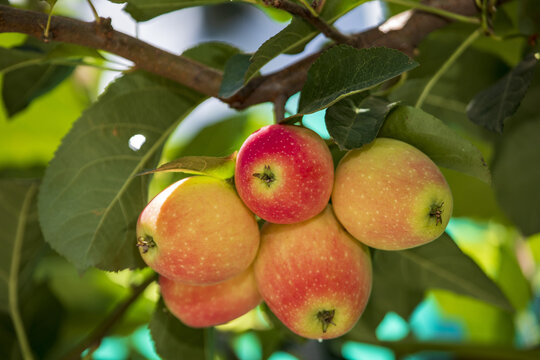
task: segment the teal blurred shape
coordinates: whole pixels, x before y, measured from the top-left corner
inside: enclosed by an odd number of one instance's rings
[[[424,341],[435,340],[440,341],[464,341],[465,331],[463,326],[456,322],[443,319],[435,299],[428,297],[418,305],[411,316],[410,321],[410,326],[417,339]]]
[[[298,360],[298,358],[288,353],[280,351],[274,353],[267,359],[270,360]]]
[[[342,355],[345,359],[350,360],[395,360],[395,356],[393,352],[389,349],[384,347],[356,342],[348,341],[342,347]]]
[[[383,319],[377,328],[376,331],[377,338],[382,341],[395,341],[400,340],[406,337],[410,330],[408,323],[400,316],[394,312],[388,312]]]
[[[140,327],[130,336],[131,346],[144,356],[147,360],[159,360],[161,359],[156,352],[154,344],[151,338],[150,330],[147,325],[145,325]]]
[[[234,339],[233,344],[233,348],[237,357],[241,360],[260,360],[262,357],[262,347],[260,342],[256,335],[252,332],[248,332],[238,336]]]
[[[92,355],[92,359],[97,360],[121,360],[128,359],[129,353],[129,343],[127,339],[123,337],[105,337],[102,341],[99,347]]]
[[[330,136],[328,132],[326,127],[325,120],[326,109],[310,114],[303,116],[302,123],[304,126],[316,132],[324,139],[330,139]],[[286,111],[294,109],[296,110],[298,106],[299,94],[301,93],[296,93],[289,98],[285,106]],[[295,110],[294,114],[297,112]]]

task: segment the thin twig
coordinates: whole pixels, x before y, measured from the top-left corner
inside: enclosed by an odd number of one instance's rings
[[[430,92],[433,87],[444,74],[455,62],[460,56],[479,36],[483,32],[481,27],[476,30],[463,41],[460,45],[452,54],[443,64],[439,70],[431,77],[429,81],[424,88],[417,101],[415,107],[421,108],[427,96]]]
[[[464,16],[460,14],[424,4],[410,0],[384,0],[388,3],[393,3],[398,5],[402,5],[408,7],[412,9],[416,9],[431,13],[437,15],[448,18],[449,19],[466,23],[480,24],[480,20],[476,17]]]
[[[313,15],[313,8],[309,7],[309,9],[305,7],[287,0],[262,0],[265,4],[288,12],[293,15],[298,16],[304,19],[321,32],[327,37],[339,43],[344,43],[346,44],[351,42],[351,38],[348,36],[343,34],[329,24],[324,21],[321,17]]]
[[[131,294],[112,311],[102,322],[65,357],[67,359],[79,359],[82,352],[87,349],[95,350],[99,345],[103,339],[123,316],[130,307],[138,298],[149,285],[157,279],[157,275],[155,274],[146,279],[143,283],[132,288]]]
[[[19,269],[25,233],[26,223],[32,200],[37,191],[38,185],[34,184],[28,190],[24,199],[20,212],[19,221],[18,220],[16,235],[13,247],[10,268],[8,287],[8,297],[9,309],[23,358],[26,360],[30,360],[34,359],[32,352],[24,327],[21,315],[19,311],[18,297],[19,285],[18,281]]]
[[[140,40],[102,26],[96,26],[96,22],[83,22],[79,20],[57,16],[53,16],[51,24],[53,40],[85,46],[106,51],[133,61],[136,67],[185,85],[194,90],[209,96],[218,97],[222,79],[222,73],[190,59],[172,54],[152,46]],[[273,102],[280,94],[288,97],[301,90],[307,78],[307,71],[320,52],[306,57],[295,63],[274,73],[254,78],[232,97],[221,100],[236,109],[244,109],[260,103]],[[400,50],[411,56],[419,43],[430,33],[449,24],[451,20],[427,12],[419,11],[413,13],[402,28],[385,33],[376,28],[351,36],[353,46],[360,48],[370,46],[383,46]],[[40,25],[46,21],[47,15],[38,12],[19,9],[10,6],[0,5],[0,32],[17,32],[27,34],[42,40],[43,29]],[[428,5],[468,16],[479,14],[474,0],[430,0]]]
[[[281,123],[285,116],[285,106],[287,99],[288,98],[284,95],[280,95],[275,99],[274,103],[275,123]]]

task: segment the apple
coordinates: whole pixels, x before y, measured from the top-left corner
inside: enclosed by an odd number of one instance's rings
[[[314,339],[328,339],[343,335],[353,327],[363,312],[370,294],[372,281],[371,262],[368,249],[345,231],[334,216],[329,204],[320,214],[304,222],[293,224],[278,224],[266,223],[261,230],[261,246],[254,264],[255,275],[260,293],[270,309],[290,330],[303,337]]]
[[[137,235],[139,250],[144,261],[159,274],[176,281],[194,284],[210,284],[220,282],[235,276],[249,267],[256,255],[260,238],[258,226],[254,216],[242,202],[231,185],[223,180],[206,176],[194,176],[179,181],[171,185],[157,195],[145,208],[140,215],[137,224]]]
[[[377,138],[371,143],[360,148],[349,151],[341,160],[337,167],[332,199],[334,210],[339,220],[351,235],[370,247],[386,250],[399,250],[422,245],[439,237],[445,229],[452,214],[453,201],[451,191],[443,175],[431,159],[415,147],[399,140],[384,138]]]
[[[222,324],[232,320],[246,313],[257,306],[262,300],[257,288],[252,267],[221,283],[209,285],[191,285],[171,280],[160,275],[159,283],[163,300],[170,311],[174,315],[185,324],[191,327],[207,327]]]
[[[334,174],[334,168],[331,154],[323,139],[317,134],[311,130],[297,126],[273,124],[262,128],[250,135],[243,144],[238,152],[235,173],[235,183],[239,195],[247,206],[259,217],[270,222],[284,224],[304,221],[320,213],[328,203],[332,190]]]

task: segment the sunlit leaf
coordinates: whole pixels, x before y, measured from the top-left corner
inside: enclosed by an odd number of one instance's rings
[[[235,161],[236,153],[226,157],[193,156],[183,157],[162,165],[155,169],[143,172],[139,175],[146,175],[161,172],[181,172],[189,174],[206,175],[224,179],[230,178],[234,175]]]
[[[379,136],[397,139],[411,144],[429,156],[437,165],[456,170],[477,178],[487,183],[491,181],[489,169],[480,151],[466,139],[458,135],[441,121],[429,114],[419,109],[406,106],[401,106],[390,113],[380,131]]]
[[[341,150],[349,150],[354,148],[358,148],[374,140],[383,124],[385,117],[392,107],[396,105],[381,98],[371,96],[366,92],[362,92],[345,98],[328,108],[325,115],[325,120],[328,131]]]
[[[534,55],[530,54],[506,75],[493,85],[477,94],[468,105],[467,110],[467,115],[473,122],[490,130],[500,133],[503,131],[504,121],[516,112],[529,87],[533,77],[538,61]]]
[[[341,45],[332,48],[323,53],[310,68],[306,82],[301,93],[298,108],[298,114],[308,114],[330,106],[343,98],[373,87],[419,65],[406,55],[394,49],[382,48],[356,49],[345,45]]]

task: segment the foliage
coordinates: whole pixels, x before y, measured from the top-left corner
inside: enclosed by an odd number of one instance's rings
[[[304,341],[284,328],[264,305],[232,324],[234,329],[255,332],[265,358],[277,350],[309,354],[316,345],[323,358],[340,358],[344,339],[388,346],[399,356],[430,349],[459,353],[465,358],[481,358],[502,344],[500,358],[538,358],[538,353],[523,351],[540,346],[539,267],[540,199],[540,118],[537,107],[540,96],[539,48],[536,42],[540,9],[535,1],[508,1],[495,12],[482,0],[479,12],[463,23],[454,23],[427,34],[415,51],[408,54],[389,47],[358,48],[358,43],[323,45],[320,56],[306,71],[297,109],[291,110],[275,98],[275,120],[302,125],[304,115],[315,113],[331,137],[328,142],[336,163],[346,150],[360,147],[378,137],[392,137],[416,146],[442,167],[455,197],[454,217],[472,224],[471,236],[462,244],[458,220],[451,224],[447,233],[428,245],[398,252],[372,251],[374,283],[370,301],[359,323],[346,337],[318,345]],[[179,140],[191,115],[210,96],[167,78],[137,69],[124,70],[96,99],[97,83],[108,54],[84,46],[6,34],[0,34],[0,74],[3,106],[0,115],[0,215],[2,251],[0,258],[0,359],[36,358],[51,359],[95,350],[104,336],[128,334],[147,323],[157,351],[163,359],[212,357],[214,352],[223,358],[232,357],[236,334],[231,330],[190,329],[173,317],[156,295],[152,274],[147,275],[136,245],[136,219],[151,196],[179,177],[168,172],[207,174],[232,181],[236,149],[251,132],[269,122],[272,114],[260,107],[214,117],[216,121]],[[300,53],[320,32],[308,18],[293,14],[291,22],[250,54],[223,42],[202,43],[184,52],[183,56],[223,76],[215,95],[225,102],[268,78],[260,74],[264,65],[282,54]],[[429,302],[436,303],[443,319],[456,319],[466,329],[460,344],[441,346],[423,341],[413,332],[399,342],[382,342],[378,330],[389,312],[399,315],[412,328],[415,312]],[[223,0],[110,1],[125,4],[124,10],[139,22],[170,12],[204,5],[239,6]],[[326,0],[318,17],[329,26],[366,1]],[[446,62],[470,33],[483,26],[482,36],[450,63]],[[389,15],[417,5],[417,1],[389,1]],[[234,1],[263,9],[268,1]],[[7,1],[0,1],[0,24]],[[493,324],[494,331],[483,332],[483,324]],[[131,346],[130,351],[142,358],[141,350]],[[279,94],[289,98],[290,88]]]

